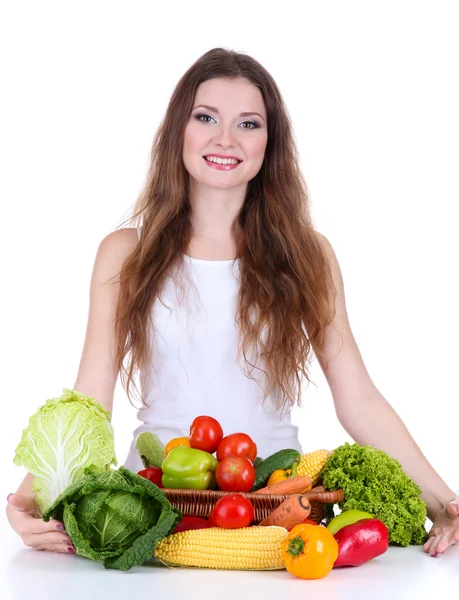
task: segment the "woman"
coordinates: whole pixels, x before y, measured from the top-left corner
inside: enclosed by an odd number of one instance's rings
[[[90,307],[84,348],[74,389],[98,399],[111,413],[116,379],[119,373],[129,397],[138,395],[132,376],[139,370],[144,408],[138,412],[142,425],[135,431],[154,430],[164,442],[186,433],[195,415],[209,414],[219,419],[225,431],[246,430],[257,442],[262,456],[284,447],[300,447],[296,428],[290,421],[290,407],[300,400],[300,372],[309,380],[306,364],[314,351],[329,383],[339,421],[357,443],[375,446],[400,461],[406,473],[420,486],[433,527],[424,549],[434,557],[459,540],[459,501],[427,461],[394,410],[377,390],[365,368],[348,322],[341,271],[330,243],[311,224],[306,187],[299,166],[289,118],[277,86],[265,68],[247,55],[215,48],[200,58],[179,81],[154,141],[150,170],[130,223],[143,226],[121,228],[105,237],[99,246],[92,275]],[[46,551],[75,552],[60,522],[37,520],[30,473],[7,504],[8,520],[27,546]],[[133,443],[124,465],[134,470],[142,468]]]

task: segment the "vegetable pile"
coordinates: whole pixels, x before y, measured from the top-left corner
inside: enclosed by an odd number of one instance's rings
[[[420,498],[421,490],[404,472],[399,462],[382,451],[369,446],[361,446],[357,443],[351,444],[347,443],[335,449],[322,472],[324,489],[343,489],[345,497],[343,502],[338,503],[339,508],[344,511],[355,509],[366,511],[383,522],[389,531],[390,544],[403,546],[423,544],[428,537],[424,526],[427,516],[426,503]]]
[[[126,571],[151,559],[169,566],[186,566],[235,569],[285,569],[302,579],[318,579],[326,576],[335,567],[360,565],[385,553],[390,543],[404,546],[425,542],[426,505],[420,498],[421,489],[403,472],[400,463],[375,448],[347,443],[333,451],[319,450],[302,455],[295,449],[283,449],[264,459],[257,456],[257,444],[248,434],[238,432],[225,435],[220,424],[211,416],[198,416],[191,425],[189,435],[169,440],[166,445],[153,433],[143,432],[135,440],[144,468],[136,474],[121,466],[117,471],[109,467],[116,462],[110,415],[98,402],[75,391],[64,389],[62,397],[49,400],[31,417],[16,451],[15,464],[24,466],[35,476],[33,487],[44,521],[54,518],[62,521],[78,555],[103,563],[106,568]],[[218,489],[226,493],[211,508],[208,519],[182,514],[167,498],[169,488],[203,490]],[[324,490],[345,490],[323,497],[326,524],[311,520],[311,506],[316,490],[310,490],[322,480]],[[255,527],[254,498],[259,494],[276,497],[269,512]],[[345,497],[338,505],[342,512],[334,517],[332,501]]]
[[[297,450],[291,449],[280,450],[264,460],[257,456],[257,444],[247,433],[236,432],[224,436],[222,426],[211,416],[199,416],[191,423],[189,435],[172,439],[164,446],[157,436],[150,432],[141,432],[136,439],[136,446],[145,468],[138,473],[163,488],[204,490],[209,489],[231,492],[248,492],[280,494],[300,493],[311,489],[313,482],[312,478],[306,471],[308,460],[300,462],[301,456]],[[322,461],[331,454],[323,450]],[[296,472],[302,465],[302,475]]]

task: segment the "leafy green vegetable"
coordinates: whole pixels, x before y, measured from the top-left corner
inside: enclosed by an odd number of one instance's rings
[[[42,516],[46,522],[52,517],[62,520],[78,554],[103,563],[105,567],[125,571],[152,558],[154,549],[157,543],[172,532],[176,525],[181,519],[181,512],[171,505],[163,492],[155,485],[146,479],[121,466],[118,470],[110,470],[95,474],[88,469],[84,478],[70,486]]]
[[[114,436],[109,413],[102,405],[91,398],[65,388],[61,397],[48,400],[29,420],[29,426],[23,431],[22,438],[16,449],[14,463],[19,466],[24,465],[34,476],[33,489],[36,493],[36,500],[43,513],[68,486],[80,479],[87,468],[95,472],[99,472],[117,464],[114,446]]]
[[[427,516],[426,503],[420,498],[421,490],[404,472],[400,463],[382,451],[369,446],[361,446],[357,443],[351,444],[347,443],[335,449],[322,471],[323,485],[326,490],[342,488],[346,499],[338,504],[341,511],[355,509],[369,512],[384,523],[389,531],[389,540],[392,545],[406,546],[423,544],[428,537],[424,526]],[[333,515],[326,514],[327,519]]]

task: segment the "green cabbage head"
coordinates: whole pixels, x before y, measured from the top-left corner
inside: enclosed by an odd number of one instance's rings
[[[64,388],[62,396],[47,401],[29,420],[29,426],[23,431],[22,438],[16,449],[14,463],[19,466],[23,465],[28,471],[34,475],[33,488],[36,494],[36,501],[42,512],[52,505],[56,498],[72,484],[84,476],[85,469],[99,472],[110,468],[111,464],[117,465],[114,444],[114,435],[109,412],[99,403],[92,398],[71,390]]]
[[[68,488],[42,516],[46,522],[52,517],[62,521],[76,549],[77,554],[103,563],[105,567],[125,571],[152,558],[154,549],[157,543],[172,532],[176,525],[181,519],[181,512],[171,505],[163,492],[153,483],[121,466],[118,470],[110,470],[95,474],[88,470],[84,478]]]

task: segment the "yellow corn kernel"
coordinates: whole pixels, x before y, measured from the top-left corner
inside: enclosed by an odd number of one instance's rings
[[[285,568],[282,549],[282,545],[288,534],[286,528],[275,526],[260,527],[254,526],[236,529],[209,528],[185,531],[170,535],[159,542],[154,551],[154,556],[167,566],[179,566],[221,569],[246,570],[272,570]]]
[[[329,458],[332,454],[331,451],[322,449],[302,455],[297,468],[297,475],[309,475],[312,481],[312,487],[316,486],[319,479],[319,476]]]

